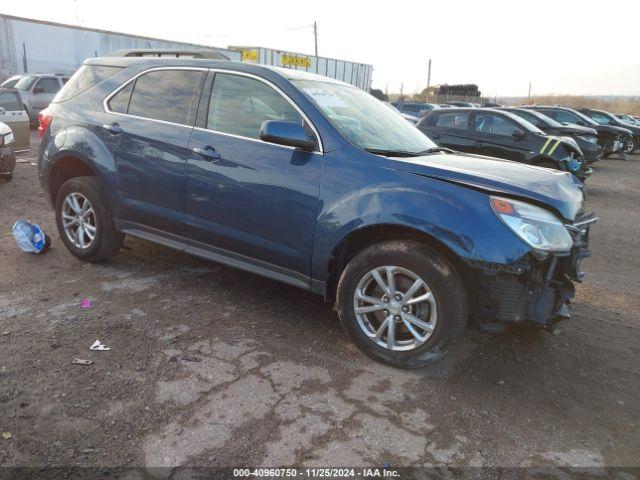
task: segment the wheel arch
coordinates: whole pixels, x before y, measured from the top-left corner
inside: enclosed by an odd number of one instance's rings
[[[443,242],[427,232],[403,225],[386,223],[364,226],[350,232],[336,244],[332,251],[327,265],[328,273],[325,290],[325,300],[332,305],[335,301],[337,285],[344,268],[356,255],[365,249],[377,243],[394,240],[410,240],[422,243],[432,248],[440,253],[452,263],[464,280],[466,265],[459,255],[450,248]]]
[[[57,194],[63,184],[72,178],[87,176],[98,177],[97,172],[88,160],[77,154],[62,151],[60,156],[56,158],[49,175],[49,193],[53,204],[56,205]]]

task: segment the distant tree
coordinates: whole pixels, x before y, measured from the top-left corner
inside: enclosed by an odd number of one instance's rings
[[[370,91],[371,95],[372,95],[376,98],[383,101],[388,101],[388,97],[382,90],[378,89],[371,89]]]

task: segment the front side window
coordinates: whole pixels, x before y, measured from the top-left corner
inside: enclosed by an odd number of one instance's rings
[[[609,125],[613,123],[612,121],[607,115],[596,112],[593,113],[589,112],[588,116],[589,116],[594,120],[600,124],[605,125]]]
[[[512,136],[514,130],[520,128],[516,124],[501,116],[489,113],[476,113],[474,125],[474,130],[479,133],[504,136]]]
[[[199,87],[203,72],[191,70],[161,70],[152,71],[142,75],[119,91],[109,102],[109,107],[113,112],[124,113],[135,116],[181,124],[187,124],[194,97]]]
[[[29,90],[34,83],[36,81],[37,77],[29,75],[25,75],[20,78],[13,87],[19,90],[25,91]]]
[[[37,83],[34,89],[34,93],[53,94],[57,93],[60,89],[60,84],[57,78],[41,78]]]
[[[437,146],[414,126],[407,122],[403,116],[363,90],[348,85],[318,80],[293,80],[294,85],[313,101],[323,114],[346,139],[359,148],[384,155],[397,153],[406,154],[416,154]]]
[[[17,94],[10,92],[2,92],[0,95],[0,108],[2,108],[6,111],[19,111],[23,110],[22,106]]]
[[[446,113],[438,115],[435,121],[435,126],[441,128],[447,128],[461,130],[467,130],[469,114],[466,112],[461,112],[455,113]]]
[[[294,107],[279,93],[263,82],[255,79],[237,75],[217,73],[214,80],[207,118],[207,129],[240,136],[259,139],[262,123],[267,120],[274,120],[291,121],[303,125],[303,119]]]

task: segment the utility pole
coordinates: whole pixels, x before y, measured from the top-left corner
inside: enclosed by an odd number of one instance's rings
[[[531,82],[529,82],[529,86],[528,99],[528,103],[531,104]]]
[[[404,83],[401,83],[400,90],[400,96],[399,100],[402,101],[404,100],[403,91]]]
[[[430,89],[431,75],[431,71],[432,61],[430,58],[428,61],[428,72],[427,91],[426,98],[428,102],[430,95]]]
[[[315,51],[315,56],[318,57],[318,42],[317,27],[317,23],[318,22],[314,21],[313,26],[314,37]]]

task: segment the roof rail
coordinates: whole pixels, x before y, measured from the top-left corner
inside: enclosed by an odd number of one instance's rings
[[[154,57],[177,58],[191,58],[206,59],[229,60],[229,58],[220,52],[212,50],[207,50],[171,49],[126,49],[112,52],[106,56],[113,57]]]

